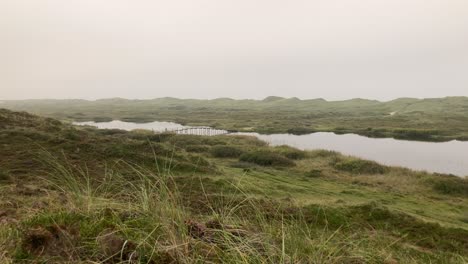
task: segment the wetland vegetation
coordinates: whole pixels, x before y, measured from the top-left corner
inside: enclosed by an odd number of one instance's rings
[[[78,100],[40,100],[6,101],[2,102],[2,107],[18,111],[25,111],[62,120],[85,121],[106,121],[117,120],[133,122],[169,121],[185,125],[208,126],[227,130],[268,134],[278,133],[307,134],[314,132],[352,133],[370,137],[392,137],[398,139],[428,141],[468,140],[468,97],[453,97],[429,99],[421,99],[403,98],[385,102],[361,99],[342,101],[326,101],[322,99],[302,100],[294,98],[269,97],[263,100],[236,100],[225,98],[210,100],[202,100],[167,98],[148,100],[106,99],[94,101]]]
[[[468,259],[468,179],[440,174],[434,174],[387,166],[325,150],[305,151],[285,146],[272,147],[254,137],[244,136],[201,136],[166,134],[154,134],[149,131],[100,130],[88,127],[79,127],[50,118],[0,109],[0,263],[61,263],[65,262],[108,263],[466,263]],[[69,115],[49,112],[48,116]]]

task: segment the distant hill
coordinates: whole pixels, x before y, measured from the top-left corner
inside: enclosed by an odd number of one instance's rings
[[[247,106],[251,108],[256,108],[269,107],[277,105],[291,109],[304,110],[313,110],[321,107],[338,111],[350,108],[376,107],[393,111],[425,111],[432,112],[445,111],[446,108],[468,112],[468,97],[454,97],[423,99],[405,98],[396,99],[388,102],[384,102],[359,98],[341,101],[327,101],[323,99],[314,99],[302,100],[298,98],[287,98],[271,96],[261,100],[238,100],[227,98],[221,98],[208,100],[198,99],[181,99],[168,97],[162,98],[143,100],[133,100],[121,98],[100,99],[92,101],[77,99],[72,100],[68,99],[60,100],[56,99],[18,100],[7,100],[1,101],[4,107],[18,110],[52,108],[61,109],[67,105],[74,108],[77,107],[89,106],[102,107],[117,104],[122,104],[122,106],[141,105],[149,105],[168,106],[185,105],[191,107],[221,107],[242,108]]]
[[[264,102],[273,102],[281,100],[283,100],[286,98],[274,96],[269,96],[262,100]]]

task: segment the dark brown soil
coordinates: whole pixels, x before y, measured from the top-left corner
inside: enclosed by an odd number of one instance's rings
[[[38,227],[27,230],[23,239],[22,246],[23,249],[30,254],[37,256],[58,256],[70,260],[77,260],[80,255],[76,246],[79,239],[79,232],[74,228],[56,225],[45,227]]]

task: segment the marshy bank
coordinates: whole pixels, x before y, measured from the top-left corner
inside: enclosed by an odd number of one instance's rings
[[[204,137],[169,133],[155,134],[145,130],[101,130],[89,127],[79,127],[27,114],[0,110],[0,263],[56,262],[131,263],[426,263],[467,263],[467,243],[468,181],[460,178],[412,171],[407,169],[391,167],[325,150],[305,151],[286,146],[273,147],[254,137],[238,135]]]
[[[443,142],[425,142],[400,140],[389,138],[372,138],[351,134],[338,135],[333,133],[318,132],[316,133],[302,135],[286,134],[273,134],[269,135],[254,133],[237,133],[237,134],[254,136],[274,146],[286,145],[304,150],[322,149],[340,152],[344,154],[375,161],[387,165],[405,167],[416,170],[421,170],[436,173],[442,173],[451,174],[464,177],[468,175],[468,142],[457,141]],[[80,122],[74,124],[81,125],[88,125],[97,127],[101,129],[119,129],[126,130],[143,129],[161,132],[188,127],[170,122],[137,123],[118,121],[112,121],[110,122]]]

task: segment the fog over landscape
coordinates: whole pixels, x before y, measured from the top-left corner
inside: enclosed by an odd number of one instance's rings
[[[311,1],[249,1],[185,0],[163,1],[88,0],[74,1],[52,0],[33,1],[23,0],[2,0],[0,4],[0,99],[61,98],[79,98],[92,99],[113,97],[136,98],[142,99],[168,96],[184,98],[212,98],[223,97],[260,99],[270,95],[337,100],[359,97],[386,100],[402,97],[435,97],[468,95],[468,48],[468,2],[460,0],[372,0],[350,1],[329,0]]]
[[[258,264],[365,264],[468,264],[468,0],[71,0],[0,0],[0,264],[26,263],[187,264],[195,263]]]

